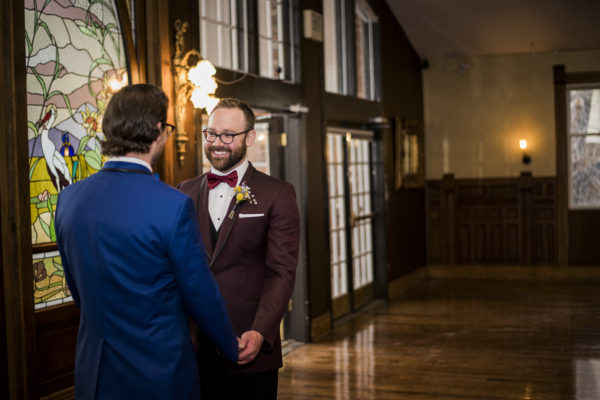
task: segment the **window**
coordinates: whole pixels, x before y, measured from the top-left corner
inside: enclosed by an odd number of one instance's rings
[[[570,208],[600,208],[600,86],[595,86],[568,88],[568,142],[569,150]]]
[[[374,27],[377,19],[368,5],[365,0],[360,0],[356,2],[355,11],[355,47],[356,69],[356,95],[361,98],[370,99],[376,99],[375,88],[375,73],[374,62],[375,58],[374,51]]]
[[[294,18],[295,14],[294,1],[270,0],[258,0],[259,51],[259,72],[261,76],[277,79],[293,81],[295,74],[295,56],[297,50],[294,44],[297,35],[295,29],[297,25]]]
[[[379,96],[379,80],[377,67],[379,58],[378,42],[379,28],[377,17],[374,13],[366,0],[323,0],[324,30],[325,86],[327,91],[347,95],[354,95],[361,98],[377,100]]]
[[[35,310],[72,301],[64,276],[62,263],[56,247],[55,216],[59,193],[67,186],[84,179],[101,169],[105,159],[101,151],[102,132],[101,123],[107,105],[114,93],[128,83],[125,38],[120,28],[120,19],[129,17],[118,14],[117,1],[111,0],[99,2],[74,2],[67,7],[57,7],[55,2],[25,2],[25,62],[27,78],[27,123],[28,128],[30,196],[23,205],[31,209],[31,229],[33,253],[33,291]]]
[[[248,71],[248,40],[247,17],[248,13],[246,0],[200,0],[200,21],[201,53],[204,58],[208,59],[217,66],[228,69]]]

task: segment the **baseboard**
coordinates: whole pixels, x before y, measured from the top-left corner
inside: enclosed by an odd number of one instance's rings
[[[409,289],[415,286],[422,280],[428,277],[427,267],[422,267],[405,275],[400,278],[396,279],[388,284],[388,295],[389,299],[397,298],[401,296]]]
[[[72,386],[67,388],[66,388],[57,392],[41,397],[40,396],[40,400],[72,400],[75,398],[74,395],[74,387]]]
[[[331,331],[332,325],[331,313],[327,311],[327,313],[315,318],[311,322],[311,339],[315,340],[325,335]]]
[[[588,266],[566,266],[544,265],[507,266],[505,265],[428,265],[426,268],[428,278],[445,279],[473,279],[496,280],[533,280],[537,281],[570,280],[585,280],[600,281],[600,267]]]

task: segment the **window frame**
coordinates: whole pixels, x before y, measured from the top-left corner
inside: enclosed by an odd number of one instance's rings
[[[370,4],[367,0],[324,0],[323,4],[324,22],[324,34],[325,92],[355,97],[373,101],[380,101],[381,86],[380,59],[380,32],[379,19]],[[357,11],[361,12],[368,20],[367,38],[369,43],[367,47],[369,55],[367,59],[368,82],[366,96],[359,96],[358,86],[356,43],[357,38],[356,25]],[[333,29],[330,24],[336,24]]]
[[[600,91],[600,83],[586,83],[584,84],[571,84],[566,86],[566,130],[567,166],[567,177],[568,199],[568,210],[596,210],[600,209],[600,201],[595,204],[575,204],[573,198],[573,169],[572,146],[572,138],[577,137],[597,137],[600,143],[600,131],[593,133],[571,132],[571,107],[570,100],[572,91],[591,90],[596,90]]]
[[[230,21],[235,20],[235,25],[221,21],[221,11],[217,12],[217,21],[211,18],[203,15],[205,12],[206,0],[198,0],[199,35],[200,49],[202,56],[208,59],[217,67],[223,69],[242,72],[250,72],[251,68],[250,37],[249,30],[251,18],[250,8],[247,0],[228,0],[229,6]],[[211,40],[211,35],[207,33],[207,22],[229,31],[231,38],[230,59],[230,65],[224,65],[223,58],[222,29],[219,29],[216,33],[218,43],[217,47],[219,50],[217,61],[208,54],[207,42]],[[216,1],[217,9],[220,10],[223,3],[223,0]]]
[[[212,37],[217,36],[218,32],[209,30],[206,21],[217,26],[224,26],[224,23],[203,16],[203,7],[207,0],[198,0],[196,4],[198,8],[200,51],[203,57],[207,58],[219,69],[252,74],[258,77],[294,83],[300,82],[300,13],[298,0],[267,0],[271,2],[280,2],[283,11],[281,12],[282,20],[278,25],[282,36],[282,41],[278,41],[283,49],[284,68],[279,76],[269,76],[261,74],[261,62],[260,53],[261,49],[260,20],[260,1],[242,0],[229,0],[232,10],[235,3],[237,26],[227,25],[231,29],[237,29],[236,46],[235,52],[232,45],[232,53],[236,54],[237,64],[223,65],[221,59],[214,61],[214,55],[208,54],[207,46]],[[219,52],[224,47],[218,44]]]
[[[256,3],[256,26],[257,70],[260,77],[289,82],[299,82],[299,76],[298,72],[299,58],[299,9],[297,0],[258,0]],[[265,12],[267,12],[274,3],[279,8],[277,22],[278,37],[281,36],[281,40],[274,40],[272,34],[265,36],[260,32],[262,14],[261,16],[261,3],[265,3]],[[260,56],[262,52],[262,45],[263,41],[268,41],[270,51],[266,51],[269,56],[267,70],[273,70],[272,65],[274,51],[272,47],[276,44],[281,54],[279,56],[279,67],[283,63],[283,69],[276,75],[265,74],[263,71],[263,61]],[[272,23],[265,24],[272,28]]]

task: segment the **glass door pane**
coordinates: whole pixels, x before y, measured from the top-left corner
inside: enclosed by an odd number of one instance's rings
[[[344,141],[342,136],[337,134],[327,134],[327,161],[330,217],[329,219],[330,235],[330,261],[332,292],[332,298],[338,298],[348,293],[346,271],[347,273],[346,226],[344,171]]]
[[[338,317],[369,302],[373,296],[374,264],[373,260],[372,227],[371,175],[370,138],[353,137],[351,133],[344,135],[340,133],[328,133],[326,153],[327,166],[329,213],[331,290],[333,319]]]

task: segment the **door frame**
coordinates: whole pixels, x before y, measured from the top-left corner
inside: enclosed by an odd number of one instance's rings
[[[373,281],[365,286],[357,289],[353,289],[352,264],[352,229],[350,225],[350,197],[348,159],[348,145],[344,146],[344,161],[345,219],[346,229],[350,228],[346,238],[347,268],[347,277],[348,293],[335,299],[331,298],[331,307],[332,319],[336,319],[347,314],[355,312],[377,298],[387,298],[387,291],[381,292],[379,288],[387,285],[387,271],[385,263],[385,225],[384,212],[385,208],[383,162],[381,132],[377,127],[347,128],[329,125],[326,129],[326,134],[339,134],[345,137],[348,133],[357,138],[369,139],[369,143],[371,179],[371,208],[374,215],[371,220],[372,226]],[[324,171],[326,182],[328,172]],[[327,200],[329,216],[329,202]],[[329,197],[329,190],[326,195]]]

